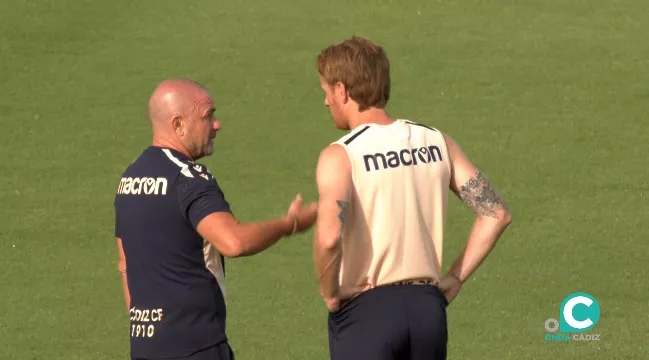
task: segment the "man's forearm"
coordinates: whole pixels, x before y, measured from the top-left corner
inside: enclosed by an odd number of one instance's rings
[[[242,242],[242,252],[241,256],[250,256],[262,252],[270,247],[283,237],[292,233],[294,225],[290,217],[285,219],[273,220],[261,222],[244,224],[240,224],[236,235]]]
[[[123,293],[126,305],[127,310],[130,309],[130,294],[128,286],[127,273],[127,269],[126,260],[121,238],[117,238],[117,243],[118,259],[117,268],[120,273],[123,290]]]
[[[449,273],[457,278],[462,282],[466,281],[476,270],[482,263],[494,247],[497,241],[509,224],[509,218],[496,218],[479,216],[475,221],[466,246],[458,258],[450,268]]]
[[[341,252],[341,246],[340,242],[335,242],[335,246],[331,247],[323,246],[320,241],[316,241],[314,245],[314,261],[318,278],[321,296],[325,299],[331,299],[339,297],[339,276],[342,259]]]
[[[127,277],[126,272],[124,269],[123,272],[120,268],[120,271],[122,283],[124,297],[127,310],[131,309],[130,308],[130,293],[129,291]]]

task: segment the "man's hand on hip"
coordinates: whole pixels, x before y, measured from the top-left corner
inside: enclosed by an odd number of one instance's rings
[[[442,292],[446,298],[449,304],[456,298],[461,289],[462,285],[461,281],[453,275],[450,274],[443,277],[439,283],[439,287]]]
[[[324,299],[327,309],[332,313],[338,311],[340,308],[340,299],[336,298],[333,298],[329,299]]]

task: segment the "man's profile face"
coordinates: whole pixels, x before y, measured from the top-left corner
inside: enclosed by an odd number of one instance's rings
[[[320,84],[321,88],[325,94],[324,105],[328,107],[330,112],[331,117],[337,129],[348,130],[349,128],[346,121],[344,113],[344,106],[343,102],[340,98],[339,94],[336,94],[336,88],[328,84],[322,76],[320,78]]]
[[[213,143],[216,133],[221,127],[220,122],[214,118],[215,107],[214,103],[210,95],[205,90],[197,93],[188,110],[187,120],[185,124],[186,128],[184,139],[185,144],[194,159],[198,159],[206,156],[210,156],[213,152]]]

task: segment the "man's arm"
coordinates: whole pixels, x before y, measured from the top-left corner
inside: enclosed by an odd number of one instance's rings
[[[338,306],[329,306],[332,302],[337,304],[339,295],[339,277],[342,258],[342,248],[341,241],[347,213],[350,209],[350,201],[352,188],[351,165],[344,149],[339,145],[331,145],[321,152],[318,162],[316,173],[319,196],[318,209],[318,216],[314,241],[314,259],[321,295],[331,310]]]
[[[234,216],[218,184],[212,176],[206,172],[199,173],[196,169],[191,168],[187,170],[194,176],[180,176],[178,185],[179,201],[181,209],[200,235],[216,247],[221,254],[230,258],[253,255],[268,249],[283,237],[304,231],[311,227],[315,221],[316,215],[316,205],[303,206],[299,194],[290,206],[286,215],[277,219],[242,224]]]
[[[460,146],[450,137],[445,135],[448,150],[451,161],[451,188],[462,201],[475,212],[476,217],[465,248],[449,270],[449,274],[455,277],[461,282],[465,282],[479,266],[494,247],[497,241],[511,222],[512,217],[505,203],[502,198],[490,183],[484,174],[475,167],[463,152]]]
[[[241,224],[230,212],[215,212],[206,216],[198,223],[197,230],[204,238],[214,245],[221,254],[228,257],[235,257],[250,256],[261,252],[269,248],[284,236],[292,235],[294,231],[301,232],[309,228],[315,220],[315,205],[305,208],[300,204],[298,210],[279,219]]]
[[[122,285],[123,287],[123,292],[127,310],[130,309],[130,295],[127,278],[126,271],[126,261],[121,238],[116,238],[117,242],[118,254],[118,269],[121,274]]]

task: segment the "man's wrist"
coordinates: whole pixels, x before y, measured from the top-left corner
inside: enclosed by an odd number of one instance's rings
[[[320,297],[321,297],[326,300],[336,299],[341,296],[340,295],[339,293],[340,287],[335,284],[332,284],[332,286],[327,286],[323,284],[320,284]]]
[[[337,295],[329,296],[322,296],[322,299],[327,303],[338,301],[340,301],[340,299],[338,295],[336,294]]]
[[[297,230],[297,218],[295,214],[287,214],[283,219],[286,225],[286,229],[285,233],[287,236],[291,236],[295,234]]]
[[[456,279],[456,280],[462,284],[465,282],[460,278],[460,276],[453,273],[454,272],[449,272],[447,275],[452,277]]]

